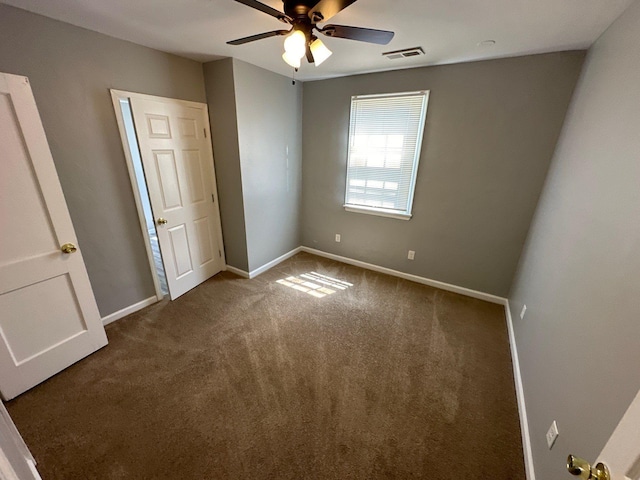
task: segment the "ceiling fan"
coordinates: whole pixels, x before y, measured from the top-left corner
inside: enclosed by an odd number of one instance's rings
[[[389,44],[395,33],[390,31],[339,25],[327,25],[320,27],[317,23],[324,23],[339,12],[355,2],[357,0],[283,0],[284,6],[284,12],[279,11],[256,0],[234,0],[243,4],[272,16],[284,23],[292,26],[289,30],[276,30],[246,37],[227,42],[231,45],[240,45],[254,41],[276,36],[287,36],[284,43],[285,52],[282,57],[291,67],[299,68],[301,59],[306,55],[307,61],[318,66],[328,58],[332,53],[315,35],[314,30],[330,37],[342,38],[383,45]]]

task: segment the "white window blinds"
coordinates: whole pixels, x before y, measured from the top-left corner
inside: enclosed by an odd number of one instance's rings
[[[355,207],[365,210],[385,212],[400,216],[410,216],[428,100],[428,91],[392,94],[359,96],[352,97],[350,122],[345,207]]]

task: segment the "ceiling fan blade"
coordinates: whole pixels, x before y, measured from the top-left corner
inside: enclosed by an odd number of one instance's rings
[[[240,45],[251,42],[275,36],[280,36],[288,34],[290,32],[287,30],[277,30],[254,35],[238,39],[232,41],[228,41],[227,44],[234,45]]]
[[[315,23],[325,22],[342,10],[354,3],[357,0],[320,0],[308,13],[309,18]]]
[[[306,49],[306,57],[308,62],[311,63],[315,63],[315,60],[309,44],[307,44]]]
[[[325,35],[331,37],[342,38],[384,45],[388,44],[394,36],[394,32],[374,29],[337,25],[328,25],[318,30]]]
[[[292,19],[285,14],[275,9],[256,0],[234,0],[236,1],[250,7],[263,12],[276,18],[281,21],[285,23],[291,23]]]

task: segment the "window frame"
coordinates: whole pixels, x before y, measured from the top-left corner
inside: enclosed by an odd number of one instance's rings
[[[343,208],[348,212],[360,213],[404,220],[410,220],[412,217],[413,202],[414,198],[419,164],[422,151],[422,146],[427,115],[430,90],[420,90],[416,91],[398,92],[393,93],[358,95],[351,96],[350,109],[347,153],[344,198]],[[418,94],[423,96],[421,113],[419,122],[414,155],[408,193],[406,210],[401,210],[388,208],[354,204],[347,201],[349,185],[349,168],[352,151],[352,138],[354,123],[352,123],[352,117],[354,113],[354,101],[362,99],[389,98],[416,97]]]

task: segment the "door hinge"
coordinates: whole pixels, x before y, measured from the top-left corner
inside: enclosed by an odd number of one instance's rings
[[[212,201],[214,203],[215,203],[215,199],[214,194],[211,195]]]
[[[204,133],[204,137],[207,138],[207,133],[206,128],[203,129]]]
[[[221,257],[221,252],[219,249],[219,257]]]

